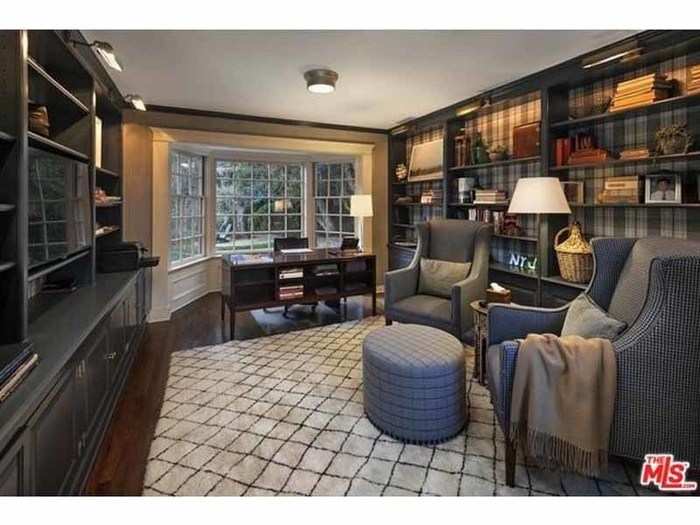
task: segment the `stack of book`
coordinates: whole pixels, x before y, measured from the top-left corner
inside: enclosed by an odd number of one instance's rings
[[[279,288],[279,299],[281,300],[294,299],[303,297],[304,293],[304,287],[302,283],[297,285],[281,286]]]
[[[691,66],[689,73],[688,86],[688,94],[700,93],[700,64]]]
[[[642,191],[642,186],[640,176],[621,176],[619,177],[612,177],[604,179],[604,189],[598,196],[598,204],[612,204],[614,203],[635,204],[640,203],[640,198]]]
[[[313,274],[317,277],[326,277],[335,276],[339,274],[339,272],[337,264],[331,264],[322,264],[315,266],[313,270]]]
[[[667,76],[656,73],[652,73],[644,76],[617,84],[611,107],[611,112],[647,105],[667,98],[670,96],[673,86],[671,82],[667,81]]]
[[[294,279],[303,278],[303,268],[285,268],[280,270],[279,275],[279,279],[282,280]]]
[[[434,205],[441,204],[443,194],[441,189],[434,189],[423,192],[421,195],[421,199],[420,200],[421,204],[427,204]]]
[[[29,373],[37,363],[39,356],[28,347],[22,350],[19,354],[11,357],[4,357],[0,356],[0,402],[4,401],[18,386]]]
[[[596,147],[595,137],[586,133],[578,133],[573,139],[572,150],[568,156],[568,165],[594,164],[606,162],[610,157],[609,151]]]
[[[507,194],[504,190],[490,189],[476,189],[475,192],[475,204],[505,204],[508,202],[507,198]]]

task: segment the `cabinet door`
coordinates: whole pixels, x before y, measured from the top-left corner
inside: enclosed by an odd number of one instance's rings
[[[82,430],[81,438],[90,435],[100,413],[109,390],[110,383],[109,376],[110,362],[116,358],[116,354],[111,349],[109,343],[109,323],[102,323],[88,339],[83,348],[79,351],[83,361],[84,371],[81,378],[84,389],[84,395],[86,411],[85,416],[85,425]],[[83,444],[87,443],[87,439],[84,439]]]
[[[39,495],[59,495],[66,491],[77,465],[79,437],[76,426],[77,409],[82,402],[77,386],[76,371],[72,368],[65,371],[52,392],[30,423],[29,429],[33,454],[32,468],[34,483],[34,494]]]
[[[28,448],[26,445],[26,435],[22,434],[19,438],[0,458],[0,496],[18,496],[29,495],[28,472]]]
[[[110,357],[114,354],[113,359],[108,359],[109,363],[110,377],[110,384],[114,382],[118,373],[119,366],[126,352],[125,343],[125,320],[126,308],[124,303],[119,303],[111,313],[109,319],[109,335]]]

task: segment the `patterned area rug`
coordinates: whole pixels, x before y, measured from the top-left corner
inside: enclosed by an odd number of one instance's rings
[[[324,327],[176,352],[172,356],[164,401],[151,448],[144,486],[144,495],[363,495],[407,496],[430,495],[622,495],[651,494],[631,481],[638,477],[637,467],[612,462],[605,479],[592,479],[518,464],[515,488],[505,486],[504,445],[502,434],[497,426],[486,389],[471,379],[473,350],[467,347],[467,398],[469,422],[462,434],[438,446],[405,445],[381,433],[363,416],[362,393],[361,344],[367,333],[385,324],[381,316]]]

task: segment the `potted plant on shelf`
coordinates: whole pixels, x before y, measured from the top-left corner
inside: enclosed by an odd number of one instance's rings
[[[508,148],[504,145],[498,145],[492,146],[489,150],[489,157],[491,162],[494,162],[507,160],[508,156]]]
[[[687,129],[686,124],[675,124],[658,129],[656,133],[656,153],[660,155],[667,155],[687,153],[693,142],[693,137]]]

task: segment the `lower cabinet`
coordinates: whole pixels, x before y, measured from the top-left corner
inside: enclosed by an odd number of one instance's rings
[[[23,432],[9,448],[0,460],[0,496],[21,496],[31,494],[29,476],[29,468],[30,462],[27,456],[30,448],[27,444],[27,433]]]
[[[30,419],[21,434],[0,457],[0,495],[74,495],[82,491],[136,350],[145,325],[147,311],[144,298],[150,291],[145,275],[149,270],[142,270],[131,286],[125,290],[116,306],[97,326],[76,351],[73,358],[60,374],[50,392]]]
[[[29,424],[30,445],[33,452],[32,463],[32,477],[34,481],[34,494],[39,496],[66,494],[78,463],[79,453],[79,431],[77,421],[82,402],[74,370],[64,372],[46,401]]]

